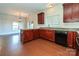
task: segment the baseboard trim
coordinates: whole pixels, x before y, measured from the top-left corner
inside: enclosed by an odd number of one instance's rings
[[[0,34],[0,36],[7,35],[11,35],[18,34],[20,33],[3,33],[5,34]]]

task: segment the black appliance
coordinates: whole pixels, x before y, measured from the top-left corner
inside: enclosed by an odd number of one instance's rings
[[[67,43],[67,31],[56,31],[55,34],[55,41],[56,43],[66,47],[68,46]]]

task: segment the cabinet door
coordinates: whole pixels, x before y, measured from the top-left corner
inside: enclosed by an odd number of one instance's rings
[[[55,32],[52,30],[47,30],[46,33],[46,39],[51,41],[55,41]]]
[[[39,13],[38,16],[38,24],[44,24],[44,13],[42,12],[43,13]]]
[[[28,41],[27,36],[26,30],[22,30],[21,33],[21,42],[23,43],[27,41]]]
[[[71,47],[72,49],[73,45],[73,33],[72,32],[68,32],[68,36],[67,40],[68,44],[68,47]]]
[[[27,41],[32,40],[33,40],[33,34],[32,30],[27,30],[26,32],[26,36],[25,36]]]
[[[79,56],[79,49],[75,49],[78,50],[76,52],[76,56]]]
[[[76,46],[76,39],[77,33],[75,32],[68,32],[68,36],[67,40],[68,44],[68,47],[75,48]]]
[[[72,13],[72,21],[79,21],[79,3],[73,3],[73,4],[72,8],[73,6]]]
[[[77,32],[73,32],[73,48],[76,48],[76,42]]]
[[[64,18],[64,22],[71,22],[72,18],[72,5],[74,4],[70,3],[65,3],[63,6],[64,10],[63,8],[64,17],[62,18]]]
[[[22,42],[24,42],[29,41],[33,39],[33,34],[32,30],[23,30],[23,32],[21,36],[22,36]]]
[[[32,39],[38,39],[39,37],[39,31],[40,30],[36,29],[34,30],[33,31],[33,36],[34,38]]]
[[[45,30],[41,30],[43,29],[39,30],[40,35],[39,33],[40,38],[41,38],[45,39],[46,35],[45,37],[46,33],[45,35]]]

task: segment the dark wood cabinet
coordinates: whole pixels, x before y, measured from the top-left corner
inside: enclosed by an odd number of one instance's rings
[[[33,39],[38,39],[39,37],[39,29],[34,29],[33,32]]]
[[[33,40],[33,31],[31,30],[22,30],[21,37],[21,39],[22,43],[32,40]]]
[[[26,42],[31,40],[40,38],[45,39],[51,41],[53,41],[54,43],[55,39],[55,30],[51,30],[39,29],[34,29],[32,30],[22,30],[21,33],[21,42]]]
[[[72,32],[68,32],[67,43],[68,41],[68,47],[72,47],[73,45],[73,36]]]
[[[72,21],[77,21],[75,22],[79,21],[79,3],[73,3],[72,8]]]
[[[47,30],[41,29],[39,31],[40,35],[39,33],[40,37],[41,38],[46,39],[46,36],[45,31]]]
[[[56,31],[55,30],[41,29],[34,29],[32,30],[22,30],[21,33],[21,42],[23,42],[23,43],[28,41],[40,38],[44,39],[55,42],[56,39],[55,36]],[[77,47],[76,46],[76,40],[77,32],[70,31],[68,32],[67,33],[67,43],[68,47],[73,48]],[[62,37],[61,36],[61,38],[62,38]]]
[[[46,34],[46,39],[50,41],[55,41],[55,31],[53,30],[48,30],[44,33]]]
[[[76,46],[76,40],[77,32],[68,32],[67,43],[68,41],[68,47],[73,48],[77,47]]]
[[[44,30],[40,30],[40,37],[44,39],[46,39],[50,41],[55,41],[55,30],[48,30],[42,29]]]
[[[63,9],[64,17],[63,15],[64,20],[62,21],[67,22],[75,22],[79,21],[79,3],[66,3],[64,4],[63,5]]]
[[[63,6],[64,10],[63,8],[64,12],[63,10],[64,14],[64,22],[70,22],[68,21],[72,20],[72,4],[70,3],[69,5],[68,3],[63,5],[64,7]]]
[[[38,24],[44,24],[44,12],[42,12],[37,15],[38,17]]]
[[[79,45],[78,48],[76,50],[76,56],[79,56]]]

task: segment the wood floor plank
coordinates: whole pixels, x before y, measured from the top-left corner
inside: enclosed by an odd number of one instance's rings
[[[0,39],[0,55],[3,56],[75,56],[75,49],[71,49],[71,48],[64,47],[53,42],[47,41],[48,40],[38,39],[25,43],[26,44],[22,44],[20,41],[20,36],[18,35],[10,35],[8,36],[1,36]]]

